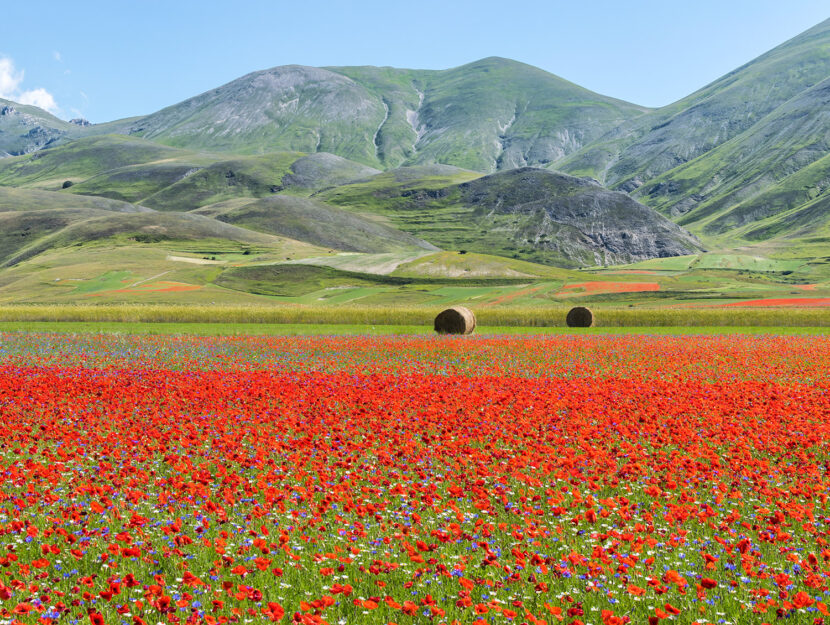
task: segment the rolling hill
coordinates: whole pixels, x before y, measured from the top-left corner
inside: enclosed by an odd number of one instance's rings
[[[593,182],[539,169],[527,168],[508,170],[489,176],[447,165],[425,165],[395,169],[385,173],[330,154],[283,152],[244,156],[202,152],[159,145],[148,140],[113,134],[79,140],[19,157],[0,160],[0,184],[16,183],[22,187],[53,190],[60,196],[98,196],[158,211],[193,213],[254,230],[345,252],[384,253],[413,249],[465,249],[567,267],[630,262],[697,251],[700,244],[669,221],[620,192],[610,192]]]
[[[139,205],[103,198],[27,189],[9,189],[0,187],[0,265],[12,265],[52,249],[86,245],[111,246],[134,243],[161,246],[186,244],[187,249],[234,251],[240,253],[282,251],[289,242],[312,253],[355,252],[374,254],[393,252],[419,253],[438,250],[433,245],[382,223],[311,199],[293,196],[276,196],[258,200],[246,199],[219,203],[211,207],[190,212],[161,212]]]
[[[18,155],[38,150],[64,138],[81,136],[81,127],[59,119],[43,110],[33,106],[24,105],[0,98],[0,157]]]
[[[102,135],[82,139],[17,157],[0,159],[0,185],[31,188],[110,198],[143,205],[160,210],[190,210],[208,204],[239,197],[260,197],[291,189],[304,193],[377,174],[378,170],[326,153],[277,152],[255,156],[242,156],[186,150],[160,145],[140,138],[117,135]]]
[[[784,280],[784,264],[822,280],[830,236],[830,19],[671,105],[653,110],[599,95],[537,68],[495,56],[447,70],[416,70],[385,67],[312,67],[289,65],[258,71],[146,116],[102,124],[68,123],[35,108],[0,100],[0,262],[15,274],[38,259],[129,250],[178,275],[192,275],[178,266],[208,264],[191,274],[211,284],[245,290],[246,277],[260,285],[268,275],[336,286],[356,279],[370,291],[382,276],[436,280],[541,279],[555,271],[670,258],[698,258],[683,271],[748,271],[708,264],[710,258],[751,257]]]
[[[405,169],[378,175],[365,181],[326,190],[315,195],[328,203],[355,211],[382,215],[399,228],[446,249],[463,249],[564,267],[616,264],[652,258],[688,254],[702,249],[699,242],[685,231],[624,193],[610,191],[592,181],[536,168],[520,168],[471,179],[461,170],[450,170],[444,184],[436,183],[435,177],[411,177]],[[424,175],[430,170],[415,168]]]
[[[198,210],[194,214],[209,215],[221,222],[237,225],[254,231],[275,234],[326,248],[331,248],[346,252],[379,253],[412,250],[416,248],[432,251],[439,249],[433,245],[385,224],[367,218],[326,204],[312,198],[297,197],[292,195],[278,195],[249,202],[218,203]]]
[[[0,158],[25,154],[87,136],[111,133],[126,133],[134,119],[127,119],[101,124],[91,124],[86,120],[78,118],[67,122],[58,118],[44,110],[34,106],[26,105],[0,98]]]
[[[701,246],[680,228],[621,192],[610,192],[594,182],[540,169],[524,168],[483,177],[476,172],[445,165],[424,165],[381,172],[330,154],[282,152],[245,156],[183,150],[133,137],[107,135],[82,139],[22,156],[0,160],[0,184],[17,183],[17,188],[3,187],[7,207],[14,204],[14,212],[4,213],[12,240],[5,262],[13,264],[54,247],[134,241],[145,243],[227,238],[233,249],[254,245],[277,248],[262,236],[274,236],[338,253],[399,254],[407,261],[429,251],[460,249],[567,267],[626,262],[698,251]],[[140,213],[140,217],[117,216],[116,211]],[[186,212],[184,217],[163,216]]]
[[[636,118],[649,109],[594,93],[540,69],[508,59],[491,57],[452,69],[432,72],[361,67],[334,67],[330,70],[349,76],[383,98],[389,113],[379,132],[380,154],[404,154],[388,163],[393,166],[440,163],[485,172],[528,166],[545,166],[558,160],[628,119]]]
[[[662,212],[675,216],[681,224],[696,224],[707,235],[722,235],[745,224],[773,215],[776,207],[791,207],[813,200],[820,189],[826,189],[826,165],[821,162],[830,150],[830,76],[789,100],[742,133],[695,160],[671,170],[639,188],[634,194]],[[777,202],[770,202],[770,191],[777,195]],[[786,190],[790,193],[782,196],[780,192]]]

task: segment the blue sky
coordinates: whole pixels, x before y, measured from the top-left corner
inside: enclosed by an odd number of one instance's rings
[[[5,3],[0,20],[0,97],[43,105],[65,119],[82,116],[96,122],[149,113],[220,85],[249,72],[282,64],[329,65],[381,65],[433,69],[453,67],[487,56],[502,56],[532,64],[600,93],[653,107],[671,103],[830,16],[827,0],[699,0],[695,2],[646,0],[580,2],[556,0],[513,2],[445,0],[347,2],[343,1],[154,0]]]

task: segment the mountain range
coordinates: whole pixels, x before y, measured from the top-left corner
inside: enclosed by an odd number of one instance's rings
[[[0,99],[0,183],[23,206],[53,204],[71,221],[90,210],[113,212],[111,207],[76,206],[68,197],[102,197],[134,207],[119,213],[128,230],[163,213],[188,213],[190,222],[165,222],[172,231],[206,220],[337,251],[387,252],[393,249],[468,249],[564,267],[603,265],[716,249],[764,245],[766,250],[804,248],[805,254],[826,255],[830,230],[830,26],[829,19],[673,104],[651,109],[600,95],[532,66],[494,56],[449,70],[414,70],[385,67],[312,67],[289,65],[255,72],[149,115],[96,125],[79,119],[66,122],[36,108]],[[4,262],[19,258],[20,250],[11,246]]]

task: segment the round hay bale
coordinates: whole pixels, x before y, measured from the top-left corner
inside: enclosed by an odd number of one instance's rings
[[[434,331],[440,334],[454,334],[467,335],[472,334],[476,326],[476,319],[474,313],[466,307],[460,306],[454,306],[443,311],[436,316],[434,323]]]
[[[589,308],[583,307],[573,307],[568,313],[566,319],[566,323],[568,327],[592,327],[594,324],[594,317],[593,313]]]

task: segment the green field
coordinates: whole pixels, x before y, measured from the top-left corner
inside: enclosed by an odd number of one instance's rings
[[[636,264],[586,270],[563,269],[486,254],[423,250],[366,254],[333,252],[323,247],[239,229],[240,240],[197,237],[203,225],[176,214],[165,214],[167,233],[176,232],[179,239],[141,242],[119,234],[102,242],[94,237],[115,223],[109,218],[94,219],[72,230],[76,243],[34,254],[40,248],[8,248],[7,255],[24,258],[0,272],[0,304],[112,305],[133,304],[220,306],[240,304],[326,308],[335,306],[432,308],[461,304],[477,309],[522,308],[552,309],[583,305],[600,308],[661,308],[718,307],[743,300],[797,299],[805,306],[830,299],[830,262],[823,259],[775,258],[753,254],[712,253],[647,261]],[[123,226],[127,219],[142,219],[142,215],[116,213]]]
[[[347,324],[273,324],[217,323],[67,322],[0,322],[0,332],[13,333],[127,334],[132,335],[150,334],[212,336],[238,336],[351,335],[428,335],[434,333],[430,325],[369,325]],[[476,328],[475,335],[502,335],[506,334],[525,335],[588,335],[621,334],[665,335],[758,334],[795,335],[817,335],[830,333],[830,327],[711,326],[689,327],[680,326],[568,328],[562,327],[481,326]]]
[[[126,305],[29,305],[0,305],[0,323],[22,324],[39,323],[148,324],[172,324],[193,329],[199,324],[237,326],[250,329],[260,325],[305,325],[319,327],[342,326],[402,326],[430,329],[440,307],[406,306],[391,307],[343,305],[339,306],[187,305],[130,304]],[[707,327],[762,327],[774,329],[796,327],[830,327],[830,307],[789,309],[773,308],[726,309],[720,308],[625,308],[605,307],[594,309],[596,328]],[[568,307],[511,307],[474,308],[479,327],[522,328],[532,331],[541,328],[564,328]]]

